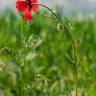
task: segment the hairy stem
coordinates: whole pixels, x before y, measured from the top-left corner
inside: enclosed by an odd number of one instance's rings
[[[74,65],[73,64],[74,68],[75,80],[76,96],[77,96],[77,78],[78,80],[77,75],[78,77],[77,70],[77,60],[75,50],[75,43],[70,31],[69,28],[64,25],[64,24],[59,18],[55,12],[52,12],[54,11],[45,5],[37,3],[31,3],[34,5],[38,5],[42,6],[47,9],[51,12],[55,20],[56,19],[58,22],[59,23],[63,26],[64,30],[66,30],[66,34],[67,34],[72,44],[73,55]]]
[[[53,12],[53,10],[46,6],[42,4],[37,4],[46,8],[52,13],[54,17],[58,22],[58,23],[62,24],[68,35],[70,40],[71,40],[73,52],[73,57],[75,64],[74,62],[75,71],[74,75],[75,73],[75,84],[76,92],[76,96],[77,96],[77,63],[76,65],[77,61],[75,51],[75,43],[73,38],[70,32],[70,31],[64,24],[58,17],[56,14],[56,13]]]

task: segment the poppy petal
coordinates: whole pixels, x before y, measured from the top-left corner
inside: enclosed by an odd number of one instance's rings
[[[38,3],[38,0],[31,0],[32,3]]]
[[[25,11],[25,19],[30,21],[31,19],[32,21],[32,9],[31,11],[28,7]]]
[[[28,9],[28,3],[26,1],[22,1],[18,0],[16,3],[16,7],[18,10],[18,11],[22,12],[26,10],[27,7]]]
[[[38,1],[39,0],[31,0],[33,5],[32,6],[32,10],[35,12],[37,12],[39,8]]]

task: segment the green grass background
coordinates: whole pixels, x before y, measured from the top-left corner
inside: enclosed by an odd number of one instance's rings
[[[1,16],[0,17],[0,96],[22,96],[35,96],[71,96],[65,91],[68,87],[72,92],[73,96],[74,96],[75,87],[74,76],[71,67],[70,63],[66,60],[66,54],[68,51],[70,47],[70,40],[67,38],[66,33],[61,30],[59,31],[57,30],[58,24],[52,17],[48,12],[41,12],[36,14],[33,18],[34,18],[31,23],[25,21],[19,16],[14,15],[11,11],[7,11]],[[78,96],[96,96],[96,18],[93,19],[87,18],[83,20],[78,20],[76,16],[71,16],[70,20],[71,28],[71,33],[75,41],[76,51],[77,55],[79,59],[80,63],[78,71]],[[21,68],[22,66],[23,73],[21,72]]]

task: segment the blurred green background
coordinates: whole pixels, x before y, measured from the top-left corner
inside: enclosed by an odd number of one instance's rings
[[[66,54],[69,49],[70,45],[70,41],[67,37],[66,34],[67,33],[62,31],[62,29],[58,31],[58,24],[52,17],[48,12],[41,12],[35,15],[34,16],[32,22],[27,22],[22,19],[21,16],[17,16],[12,12],[8,10],[5,13],[0,16],[0,96],[21,96],[21,94],[23,94],[22,96],[70,96],[66,91],[68,87],[72,92],[73,96],[74,96],[75,88],[74,76],[71,68],[69,63],[66,58]],[[70,24],[71,33],[75,41],[76,50],[80,63],[78,71],[78,96],[96,96],[96,18],[89,18],[89,17],[81,19],[76,16],[72,15],[69,19],[71,23]],[[64,19],[60,12],[57,12],[60,18]],[[21,68],[23,71],[23,73],[21,73]],[[22,79],[23,81],[20,80]]]

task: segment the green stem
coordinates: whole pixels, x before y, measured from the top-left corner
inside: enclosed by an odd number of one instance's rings
[[[37,4],[44,7],[50,11],[53,15],[56,20],[60,23],[61,23],[61,21],[52,9],[51,9],[45,5],[41,4]]]
[[[69,29],[65,26],[63,22],[60,20],[56,14],[56,13],[53,12],[53,10],[46,6],[42,4],[37,4],[46,8],[52,13],[54,17],[58,22],[58,23],[62,24],[65,30],[68,30],[66,31],[69,36],[70,39],[72,43],[73,50],[73,54],[74,58],[76,58],[75,53],[75,48],[74,41]]]
[[[47,9],[52,13],[54,17],[58,22],[58,23],[62,24],[63,28],[66,30],[67,34],[68,35],[70,40],[72,44],[73,54],[74,65],[74,69],[75,73],[74,72],[75,76],[75,84],[76,86],[75,85],[76,91],[76,96],[77,96],[77,78],[78,80],[77,75],[78,75],[77,72],[77,60],[75,50],[75,43],[73,38],[70,32],[70,31],[64,24],[58,17],[56,14],[57,13],[52,12],[54,11],[45,5],[41,4],[38,4],[37,2],[37,5],[43,6],[43,7]],[[36,3],[34,3],[35,6],[36,4]]]
[[[21,82],[20,86],[21,90],[20,89],[21,93],[20,91],[21,96],[23,95],[23,89],[22,91],[23,87],[23,69],[22,62],[20,62],[21,64],[20,69],[21,67],[21,79],[20,77],[21,81],[20,84]],[[21,41],[22,39],[23,34],[24,30],[23,32],[24,25],[24,21],[22,19],[21,30]],[[21,49],[22,51],[22,48]],[[22,60],[22,57],[21,58]]]

